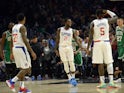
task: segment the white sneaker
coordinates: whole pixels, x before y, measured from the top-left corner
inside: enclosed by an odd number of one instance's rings
[[[113,81],[116,83],[121,83],[121,78],[120,78],[116,80]]]

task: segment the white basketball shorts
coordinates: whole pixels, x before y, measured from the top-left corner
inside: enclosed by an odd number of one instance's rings
[[[31,67],[31,61],[30,56],[26,48],[22,46],[16,46],[14,47],[13,48],[13,54],[17,68],[27,69],[27,68]]]
[[[64,62],[71,62],[72,61],[73,63],[74,59],[74,55],[72,46],[62,47],[61,45],[59,48],[59,52],[61,60]]]
[[[108,64],[113,62],[112,51],[111,47],[110,42],[107,42],[101,41],[99,42],[94,42],[93,50],[92,63],[95,64],[104,64],[102,63]]]

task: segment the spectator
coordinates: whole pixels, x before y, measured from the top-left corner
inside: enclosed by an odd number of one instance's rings
[[[42,48],[42,74],[45,78],[49,79],[47,78],[52,78],[52,67],[51,62],[52,58],[51,54],[52,56],[51,50],[49,44],[47,40],[43,39],[42,42],[43,47]]]
[[[31,46],[35,53],[36,53],[37,57],[37,59],[35,60],[32,59],[31,61],[32,67],[32,76],[34,76],[36,80],[37,79],[39,78],[37,77],[41,75],[40,62],[41,50],[39,42],[38,44],[38,40],[37,36],[33,36],[32,40],[31,41]]]

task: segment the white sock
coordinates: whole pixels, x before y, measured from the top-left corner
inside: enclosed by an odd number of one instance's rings
[[[75,73],[71,74],[72,76],[72,78],[75,78]]]
[[[69,81],[72,77],[71,74],[67,74]]]
[[[20,81],[20,87],[23,88],[24,88],[24,81]]]
[[[105,83],[105,77],[104,76],[100,76],[100,83]]]
[[[12,80],[12,82],[14,82],[18,81],[18,77],[16,75]]]
[[[110,82],[113,82],[113,75],[109,75],[109,78]]]
[[[113,82],[113,71],[114,73],[113,68],[113,63],[109,63],[111,64],[107,64],[107,69],[109,76],[109,81],[112,82]]]

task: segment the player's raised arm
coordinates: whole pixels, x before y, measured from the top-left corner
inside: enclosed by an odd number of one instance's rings
[[[93,36],[94,32],[93,28],[94,26],[93,22],[91,22],[90,27],[89,38],[88,47],[87,45],[87,50],[89,50],[89,48],[93,40]]]
[[[116,22],[118,17],[117,16],[115,13],[109,10],[103,10],[112,18],[108,18],[109,25],[110,24],[112,24]]]

